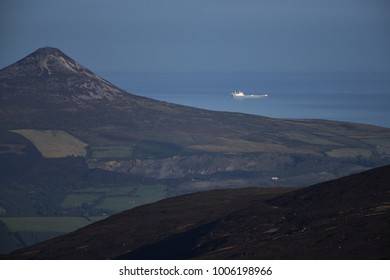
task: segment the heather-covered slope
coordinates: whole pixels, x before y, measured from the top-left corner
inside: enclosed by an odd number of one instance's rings
[[[119,258],[126,259],[185,259],[189,258],[202,259],[388,259],[390,255],[390,166],[386,166],[324,183],[282,194],[287,190],[279,189],[249,189],[210,191],[181,196],[142,206],[116,215],[67,235],[3,256],[3,258],[22,259],[103,259]]]

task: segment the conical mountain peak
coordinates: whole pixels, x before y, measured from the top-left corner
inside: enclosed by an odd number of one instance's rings
[[[66,74],[82,72],[86,72],[90,75],[94,73],[82,66],[65,54],[60,50],[56,48],[48,47],[38,49],[34,52],[24,58],[13,64],[9,66],[4,69],[7,74],[13,76],[43,76],[57,74]]]
[[[38,55],[47,56],[51,55],[58,56],[66,56],[60,49],[52,47],[41,47],[43,48],[38,48],[36,51],[29,55]]]
[[[101,78],[68,56],[59,49],[50,47],[40,48],[22,59],[0,71],[0,100],[3,105],[27,104],[29,108],[37,107],[54,108],[58,107],[65,108],[89,108],[99,106],[103,106],[109,102],[123,98],[128,95],[127,93]]]
[[[39,49],[31,55],[31,58],[35,58],[35,60],[39,67],[41,71],[40,75],[45,74],[52,75],[55,71],[62,72],[72,72],[76,73],[81,70],[82,71],[86,69],[77,63],[58,49],[49,47]]]

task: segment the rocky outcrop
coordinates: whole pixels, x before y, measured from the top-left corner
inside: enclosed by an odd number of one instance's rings
[[[124,173],[129,173],[134,175],[160,179],[165,179],[182,178],[193,175],[211,175],[220,172],[243,171],[245,172],[268,171],[274,170],[279,165],[293,163],[292,157],[272,154],[250,155],[216,155],[204,154],[185,157],[181,156],[177,156],[161,159],[145,159],[123,160],[99,160],[93,159],[88,162],[89,168],[95,168]]]

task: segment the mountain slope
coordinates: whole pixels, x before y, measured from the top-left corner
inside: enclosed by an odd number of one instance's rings
[[[132,148],[133,154],[125,160],[119,155],[111,155],[104,157],[95,157],[93,153],[87,154],[89,167],[161,179],[183,178],[187,176],[212,175],[220,173],[233,174],[232,171],[243,172],[249,179],[255,172],[257,178],[265,178],[257,183],[263,185],[276,185],[270,178],[278,176],[282,185],[298,185],[310,183],[319,178],[323,180],[334,178],[351,172],[390,163],[390,129],[358,124],[318,120],[283,120],[237,113],[215,112],[167,103],[126,93],[85,68],[57,49],[53,48],[42,48],[14,64],[0,70],[0,129],[10,131],[32,129],[42,134],[49,130],[62,130],[86,144],[86,150],[96,146],[119,150],[124,147]],[[9,146],[14,143],[4,143]]]
[[[134,102],[129,102],[129,95],[79,64],[56,48],[41,48],[16,63],[5,68],[0,71],[1,91],[1,126],[14,128],[21,127],[27,128],[34,127],[57,128],[103,125],[93,121],[119,121],[121,115],[126,119],[132,116],[132,111],[137,105],[139,97],[133,96]],[[105,111],[110,111],[107,116]]]
[[[74,232],[13,253],[2,257],[14,259],[100,259],[111,258],[134,259],[181,259],[185,258],[206,259],[386,259],[390,257],[390,165],[284,194],[285,190],[246,189],[202,192],[173,198],[146,205],[118,214]]]
[[[100,127],[104,125],[126,126],[130,128],[158,130],[168,127],[175,129],[188,129],[190,125],[195,126],[198,130],[202,126],[206,131],[212,128],[218,131],[225,131],[217,126],[221,124],[221,119],[213,120],[219,113],[158,101],[127,93],[98,76],[88,69],[82,66],[58,49],[47,47],[39,49],[26,57],[0,71],[0,99],[1,127],[18,128],[35,128],[39,126],[49,129],[59,129]],[[221,113],[220,118],[230,115]],[[267,122],[267,118],[262,118]]]
[[[390,163],[390,129],[368,125],[321,120],[296,120],[276,119],[245,114],[210,111],[158,101],[125,92],[90,71],[56,48],[42,48],[0,71],[0,223],[3,217],[76,217],[87,220],[98,219],[146,203],[173,196],[205,190],[248,187],[303,186],[336,178],[359,171]],[[15,241],[20,247],[43,239],[21,240],[20,236],[47,236],[58,231],[47,219],[44,232],[36,234],[35,229],[19,222],[19,227],[4,233],[16,236]]]

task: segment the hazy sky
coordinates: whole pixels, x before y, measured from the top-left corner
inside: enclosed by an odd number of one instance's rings
[[[334,71],[390,71],[390,0],[120,0],[95,0],[91,1],[73,0],[0,0],[0,69],[41,47],[50,46],[59,48],[82,64],[94,71],[188,72],[207,71]]]

